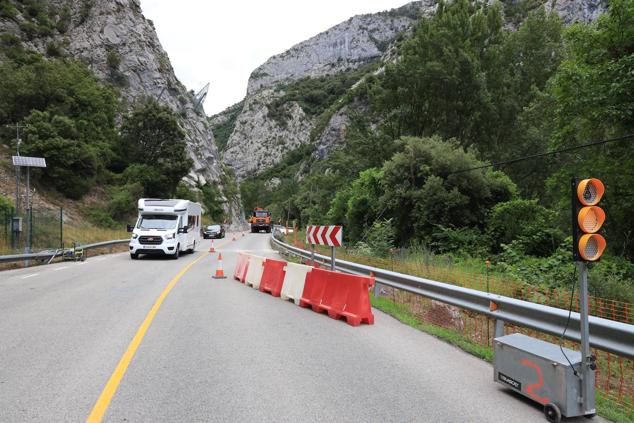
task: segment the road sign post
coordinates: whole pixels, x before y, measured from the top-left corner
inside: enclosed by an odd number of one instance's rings
[[[336,259],[335,252],[335,247],[339,247],[342,246],[342,240],[343,230],[342,226],[308,226],[306,232],[306,242],[311,245],[312,256],[311,258],[314,265],[315,249],[315,245],[326,245],[331,247],[331,270],[335,271],[335,263]]]

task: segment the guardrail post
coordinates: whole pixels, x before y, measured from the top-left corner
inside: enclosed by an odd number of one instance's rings
[[[315,246],[313,243],[311,246],[311,265],[314,266],[315,264]]]
[[[504,321],[496,318],[495,323],[494,338],[504,336]]]
[[[331,271],[335,271],[335,265],[336,261],[335,256],[335,246],[331,247]]]

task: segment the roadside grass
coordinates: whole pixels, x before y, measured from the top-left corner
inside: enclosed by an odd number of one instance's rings
[[[628,408],[621,405],[610,398],[605,396],[602,392],[598,391],[597,390],[595,399],[597,412],[600,416],[616,423],[634,423],[634,407],[630,407]]]
[[[417,318],[405,304],[398,303],[383,297],[376,298],[371,293],[370,298],[373,307],[395,318],[401,322],[409,326],[432,335],[457,347],[475,356],[488,362],[492,363],[493,359],[493,353],[490,347],[477,344],[471,341],[459,333],[440,327],[422,322]],[[597,390],[596,393],[596,408],[599,415],[607,419],[616,423],[634,423],[634,408],[618,403]]]
[[[130,234],[126,230],[102,228],[87,224],[77,226],[64,226],[64,246],[71,246],[73,242],[77,242],[81,244],[86,244],[98,242],[130,238]]]
[[[409,326],[427,333],[458,347],[463,350],[479,358],[492,362],[493,358],[492,348],[474,343],[469,340],[461,334],[438,326],[422,322],[408,309],[407,305],[398,303],[385,298],[377,298],[371,295],[371,302],[372,306],[395,318],[401,322]]]
[[[98,242],[125,239],[131,236],[124,230],[118,230],[98,227],[84,222],[83,224],[76,226],[69,224],[65,224],[63,230],[63,243],[65,247],[70,247],[76,242],[83,245]],[[60,238],[59,223],[56,227],[46,228],[37,228],[37,232],[34,236],[33,250],[36,252],[49,249],[52,250],[60,248]],[[19,252],[12,249],[7,236],[0,240],[0,255],[13,254],[18,254]]]

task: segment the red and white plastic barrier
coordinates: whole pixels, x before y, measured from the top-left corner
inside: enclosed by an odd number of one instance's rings
[[[264,263],[264,266],[259,288],[260,292],[267,292],[276,297],[280,296],[285,275],[285,268],[287,263],[284,261],[271,259],[267,258]]]
[[[239,281],[243,283],[245,282],[247,272],[249,264],[249,256],[241,251],[238,255],[237,263],[234,272],[234,279]]]
[[[330,317],[336,319],[345,319],[351,326],[357,326],[362,323],[373,324],[374,318],[371,308],[369,296],[369,290],[374,284],[374,277],[359,276],[316,268],[309,266],[271,259],[245,253],[241,253],[245,258],[239,257],[234,277],[239,280],[240,272],[245,272],[245,283],[263,292],[267,292],[286,300],[291,299],[302,307],[311,307],[313,311],[320,313],[327,312]]]
[[[260,283],[262,277],[263,271],[263,265],[266,258],[259,256],[253,255],[249,255],[249,263],[245,279],[245,284],[251,286],[255,289],[259,289]]]
[[[307,275],[314,267],[301,264],[291,263],[286,263],[285,276],[281,293],[281,299],[286,300],[292,299],[298,306],[302,295]]]

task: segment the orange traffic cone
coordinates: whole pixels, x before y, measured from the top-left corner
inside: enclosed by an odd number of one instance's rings
[[[209,250],[210,253],[214,253],[216,252],[214,246],[213,240],[211,240],[211,246]]]
[[[226,277],[224,274],[222,263],[222,255],[223,254],[219,253],[218,258],[218,264],[215,275],[211,277],[214,279],[226,279]]]

